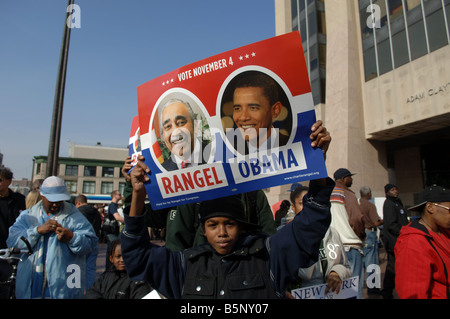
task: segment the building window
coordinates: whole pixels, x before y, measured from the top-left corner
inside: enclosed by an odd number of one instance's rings
[[[124,194],[124,190],[125,190],[126,183],[120,182],[119,185],[119,190],[121,194]]]
[[[103,167],[102,170],[102,177],[114,177],[114,168],[112,167]]]
[[[445,23],[444,12],[441,7],[437,6],[435,2],[424,2],[428,35],[430,50],[431,52],[436,50],[448,44],[447,33],[445,32],[446,28]]]
[[[326,81],[325,77],[326,71],[326,31],[325,8],[324,1],[314,0],[291,0],[292,20],[292,30],[300,32],[304,52],[310,80],[314,103],[316,105],[321,103],[325,103],[325,87]]]
[[[366,81],[367,81],[376,77],[377,77],[377,69],[375,53],[375,49],[376,48],[372,47],[365,51],[363,55],[364,61],[365,77]]]
[[[411,55],[413,61],[416,59],[423,56],[428,53],[424,22],[422,14],[421,6],[419,6],[414,8],[414,10],[409,10],[407,18],[408,22],[409,36]]]
[[[70,194],[76,194],[77,192],[77,181],[70,181],[66,180],[65,183],[68,190]]]
[[[77,176],[78,174],[78,166],[76,165],[66,165],[65,172],[65,176]]]
[[[396,68],[397,68],[409,62],[409,55],[406,34],[406,32],[403,26],[403,29],[392,35],[392,42],[394,57],[394,63]],[[398,20],[404,24],[403,19],[400,19],[402,20]]]
[[[102,182],[101,185],[101,194],[111,194],[111,193],[113,190],[113,182]]]
[[[450,1],[445,0],[445,8],[443,7],[444,1],[440,0],[359,0],[361,33],[362,37],[365,74],[366,82],[391,70],[423,56],[450,43],[448,28]],[[368,24],[373,13],[366,11],[372,5],[376,6],[379,17],[379,25],[375,28]]]
[[[450,32],[450,19],[449,21],[450,17],[450,1],[447,0],[446,3],[445,7],[445,11],[447,27],[447,34],[449,34]]]
[[[95,181],[84,181],[83,184],[83,193],[86,194],[94,194],[95,192]]]
[[[84,171],[84,176],[88,176],[88,177],[90,176],[95,177],[96,175],[96,166],[85,166]]]
[[[382,42],[378,43],[377,47],[378,53],[379,73],[380,75],[388,72],[392,70],[392,60],[390,43],[388,39],[387,39]]]
[[[411,10],[420,5],[421,4],[421,0],[405,0],[407,9],[410,10]]]

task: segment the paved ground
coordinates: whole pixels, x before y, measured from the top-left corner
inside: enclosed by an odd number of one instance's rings
[[[97,259],[97,278],[105,269],[107,244],[101,243],[99,247],[99,253]],[[379,252],[379,258],[381,273],[381,286],[384,278],[384,273],[386,265],[387,259],[387,255],[384,249],[382,247]],[[383,299],[380,295],[371,294],[367,294],[367,289],[366,284],[363,290],[363,299]],[[158,241],[154,241],[155,244],[161,244],[164,242]],[[397,295],[394,290],[394,299],[398,299]]]

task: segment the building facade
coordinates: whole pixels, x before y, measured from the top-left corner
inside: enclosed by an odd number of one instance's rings
[[[426,186],[435,184],[450,187],[450,151],[448,147],[450,140],[450,41],[449,33],[450,0],[275,0],[277,35],[294,31],[300,32],[310,77],[317,118],[323,120],[327,129],[332,133],[333,140],[327,155],[327,167],[330,177],[339,167],[344,167],[355,173],[352,189],[359,195],[360,187],[366,185],[372,188],[374,197],[384,197],[384,184],[391,183],[398,185],[401,198],[406,206],[413,205],[418,193]],[[285,193],[287,186],[279,191],[281,196]]]
[[[122,194],[125,186],[125,179],[121,173],[121,169],[128,154],[128,148],[119,148],[105,147],[100,144],[94,146],[78,145],[71,142],[69,148],[69,157],[59,157],[58,170],[58,176],[64,180],[71,195],[76,196],[80,194],[84,194],[88,197],[89,203],[109,203],[111,199],[110,195],[113,190],[120,190]],[[45,179],[47,160],[47,156],[35,156],[33,162],[33,175],[32,180]]]

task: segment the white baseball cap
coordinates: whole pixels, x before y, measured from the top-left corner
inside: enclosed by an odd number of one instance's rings
[[[46,178],[42,184],[40,188],[40,194],[45,197],[48,201],[52,202],[56,202],[69,200],[71,196],[68,191],[64,181],[60,178],[55,176],[51,176]]]

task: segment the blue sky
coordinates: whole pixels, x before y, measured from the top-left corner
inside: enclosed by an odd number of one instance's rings
[[[100,141],[104,146],[127,147],[132,117],[137,115],[137,103],[136,88],[147,81],[188,64],[219,53],[275,36],[275,17],[273,0],[94,0],[74,0],[81,9],[81,28],[72,30],[66,84],[61,137],[60,156],[67,156],[70,141],[80,144],[93,145]],[[47,155],[48,149],[57,73],[67,2],[63,0],[0,0],[0,152],[4,155],[2,163],[13,171],[15,179],[31,178],[33,157],[37,155]]]

